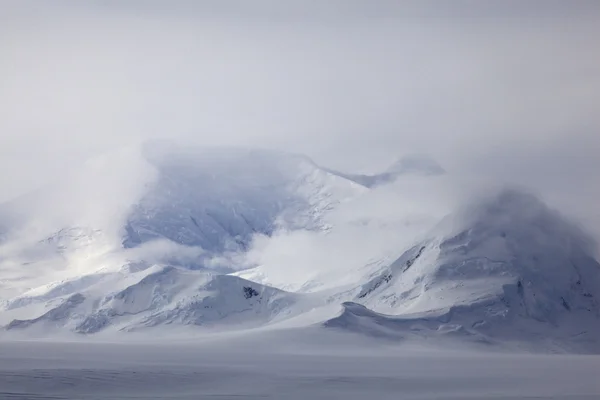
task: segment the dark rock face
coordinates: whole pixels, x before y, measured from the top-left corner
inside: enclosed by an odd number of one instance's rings
[[[251,298],[259,295],[259,294],[256,290],[251,287],[247,287],[247,286],[243,288],[244,292],[244,295],[246,299],[250,299]]]

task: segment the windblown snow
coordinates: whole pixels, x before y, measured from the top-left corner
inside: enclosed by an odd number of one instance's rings
[[[340,224],[339,211],[406,176],[432,180],[446,172],[438,164],[424,156],[404,158],[380,175],[364,176],[341,173],[322,167],[304,156],[273,151],[236,148],[189,148],[168,142],[153,142],[98,158],[62,181],[5,205],[0,210],[0,322],[7,335],[52,336],[70,334],[96,335],[129,334],[159,329],[163,332],[189,332],[258,329],[287,329],[309,325],[336,332],[352,332],[393,341],[442,339],[515,348],[585,352],[600,352],[600,269],[592,239],[533,195],[508,189],[462,207],[437,222],[388,224],[385,229],[412,229],[412,240],[368,249],[334,269],[327,266],[336,254],[353,251],[339,237],[350,229],[384,229],[370,221],[356,220]],[[303,254],[321,243],[331,258],[310,258]],[[274,262],[260,255],[267,246],[281,250]],[[311,265],[311,270],[291,268],[300,260]],[[356,248],[367,245],[357,240]]]

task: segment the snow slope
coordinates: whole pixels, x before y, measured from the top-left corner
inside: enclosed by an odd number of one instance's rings
[[[178,327],[201,327],[205,330],[278,329],[316,325],[396,340],[439,338],[481,343],[510,344],[530,348],[590,352],[600,352],[600,268],[591,239],[532,195],[509,189],[474,202],[443,219],[423,238],[400,244],[393,263],[385,245],[362,252],[347,248],[349,243],[361,247],[363,224],[355,221],[332,228],[342,204],[364,198],[369,186],[316,165],[306,157],[271,151],[234,148],[192,149],[169,143],[153,143],[96,160],[56,186],[38,192],[0,208],[3,231],[0,247],[0,322],[7,334],[45,336],[69,332],[89,335],[161,329],[177,332]],[[444,172],[433,164],[407,161],[394,166],[391,172],[405,173],[415,167],[427,176]],[[358,260],[320,271],[323,254],[342,252]],[[250,265],[256,254],[269,247],[277,253],[270,265]],[[314,262],[317,267],[307,276],[301,265]],[[339,230],[356,229],[345,237]],[[371,258],[374,249],[381,250],[377,257]],[[309,257],[314,250],[321,258]]]
[[[273,151],[236,148],[191,148],[168,142],[149,142],[95,159],[60,182],[0,207],[4,231],[0,253],[0,322],[10,331],[28,331],[37,335],[57,334],[63,331],[89,334],[102,331],[133,330],[160,325],[245,326],[260,326],[303,310],[305,300],[299,301],[300,296],[226,274],[245,265],[235,265],[256,236],[269,237],[275,232],[311,231],[326,234],[331,228],[326,216],[340,204],[365,192],[365,187],[324,170],[304,156]]]
[[[28,311],[35,317],[13,320],[5,326],[9,332],[22,332],[26,329],[28,334],[44,336],[52,333],[71,332],[89,334],[105,331],[131,331],[163,325],[191,325],[214,329],[237,329],[261,326],[297,314],[310,305],[302,296],[268,287],[236,277],[174,267],[153,266],[142,271],[134,272],[125,269],[119,273],[90,276],[71,282],[66,282],[58,287],[52,287],[43,292],[14,299],[8,303],[7,309],[18,315],[25,315]]]
[[[352,301],[345,304],[341,315],[328,321],[326,325],[379,335],[401,337],[417,333],[421,335],[458,335],[481,341],[521,342],[530,345],[564,348],[575,351],[600,351],[598,337],[600,331],[600,264],[592,257],[593,245],[586,235],[531,195],[507,189],[499,194],[469,206],[442,221],[428,238],[410,249],[395,262],[379,271],[369,280],[355,289]]]
[[[218,268],[229,271],[238,267],[226,255],[245,251],[255,235],[270,235],[277,231],[309,230],[326,232],[330,227],[325,216],[340,203],[359,195],[367,189],[353,182],[323,170],[304,156],[273,151],[236,148],[192,148],[168,142],[149,142],[99,157],[89,162],[81,169],[49,186],[0,207],[0,301],[19,295],[28,290],[54,282],[119,268],[130,261],[184,266],[188,268]]]
[[[158,178],[129,214],[123,243],[127,248],[158,238],[165,238],[186,246],[199,246],[208,251],[245,250],[256,233],[268,235],[279,229],[328,229],[324,216],[338,204],[361,193],[365,189],[353,182],[323,170],[306,157],[273,151],[236,148],[207,148],[190,150],[173,144],[151,143],[144,147],[144,157],[158,170]]]
[[[235,337],[220,334],[218,339],[196,338],[180,341],[156,336],[154,341],[130,341],[126,343],[14,341],[0,346],[0,399],[86,399],[105,400],[128,399],[181,400],[214,399],[337,399],[352,400],[377,399],[438,400],[442,399],[515,400],[591,400],[600,398],[597,372],[600,368],[600,356],[513,354],[483,354],[453,347],[445,349],[427,349],[381,343],[328,331],[315,334],[283,332],[245,332]]]

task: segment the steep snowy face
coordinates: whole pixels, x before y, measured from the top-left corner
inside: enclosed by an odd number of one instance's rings
[[[392,325],[402,330],[416,323],[427,322],[429,329],[444,329],[443,325],[451,324],[467,331],[516,340],[559,336],[564,342],[577,335],[579,341],[591,340],[600,330],[600,264],[594,259],[592,242],[581,230],[547,207],[534,196],[509,190],[465,208],[444,220],[425,241],[414,246],[395,262],[374,275],[371,280],[358,288],[353,301],[364,305],[372,311],[361,309],[360,314],[379,313],[372,318],[380,319],[390,315]],[[351,305],[346,311],[346,317],[359,309]]]
[[[492,200],[462,211],[459,216],[465,223],[467,229],[461,229],[445,237],[440,246],[440,260],[444,261],[436,275],[441,278],[452,275],[446,265],[446,260],[452,262],[461,261],[465,264],[460,269],[453,268],[454,273],[468,273],[472,276],[483,277],[491,275],[508,274],[534,284],[548,283],[548,287],[565,290],[578,282],[581,286],[585,280],[594,289],[598,288],[599,269],[592,256],[595,251],[593,241],[576,226],[565,220],[561,215],[547,207],[533,196],[513,191],[505,191]],[[488,260],[493,267],[480,269],[479,264],[470,264],[469,260]],[[568,291],[561,293],[567,295]]]
[[[232,276],[219,275],[179,268],[154,266],[137,272],[128,270],[79,278],[20,297],[11,301],[3,318],[18,317],[5,322],[6,331],[25,332],[45,336],[49,334],[70,332],[84,334],[91,334],[103,331],[129,331],[168,325],[181,326],[185,325],[202,326],[214,329],[235,329],[255,327],[295,315],[302,310],[301,297]]]
[[[145,158],[158,170],[158,178],[135,206],[128,218],[123,243],[125,247],[132,247],[157,238],[164,238],[186,246],[198,246],[209,252],[222,252],[228,250],[245,250],[254,234],[270,235],[278,229],[328,229],[324,216],[338,204],[358,194],[364,189],[355,183],[322,170],[306,157],[272,151],[231,148],[217,148],[187,149],[174,145],[150,143],[144,147]]]
[[[236,148],[191,148],[167,142],[150,142],[98,157],[55,184],[0,207],[0,299],[5,299],[51,282],[118,268],[125,262],[140,260],[147,263],[178,265],[199,269],[225,252],[245,252],[255,235],[269,235],[278,230],[303,230],[324,231],[331,228],[325,216],[339,204],[367,190],[356,183],[325,171],[303,156],[273,151]],[[218,264],[227,271],[236,266]]]

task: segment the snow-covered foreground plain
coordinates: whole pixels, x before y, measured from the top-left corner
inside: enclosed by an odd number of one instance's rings
[[[171,338],[160,343],[139,341],[113,343],[87,342],[0,342],[0,399],[265,399],[525,399],[600,399],[600,356],[510,354],[444,346],[393,343],[371,340],[345,333],[310,329],[227,335],[216,338],[178,339]]]

